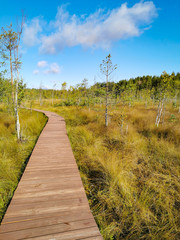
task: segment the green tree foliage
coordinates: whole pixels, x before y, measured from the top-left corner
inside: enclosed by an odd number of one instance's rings
[[[3,60],[7,62],[7,60],[9,61],[11,77],[11,83],[13,86],[13,80],[14,82],[13,75],[13,52],[15,49],[17,45],[18,34],[13,30],[12,25],[11,23],[7,28],[7,30],[4,28],[1,29],[0,41],[1,57]],[[12,93],[13,95],[13,92]]]
[[[5,77],[0,76],[0,103],[4,103],[5,105],[9,110],[9,112],[12,106],[12,88],[11,81],[8,79],[3,78]]]
[[[18,110],[20,103],[22,100],[24,95],[23,94],[23,89],[25,85],[23,84],[22,79],[20,82],[19,75],[19,71],[21,64],[19,57],[19,49],[21,37],[24,22],[24,18],[22,15],[22,18],[21,27],[17,26],[19,29],[15,32],[13,28],[11,23],[7,28],[8,29],[2,28],[0,36],[0,51],[1,55],[0,56],[2,60],[3,60],[1,65],[3,65],[3,66],[8,63],[10,69],[11,83],[11,89],[9,85],[9,80],[4,80],[2,86],[1,95],[3,95],[3,98],[8,105],[11,103],[14,114],[16,125],[16,127],[17,139],[20,140],[20,126]],[[11,91],[12,99],[10,99],[9,94],[10,89]]]

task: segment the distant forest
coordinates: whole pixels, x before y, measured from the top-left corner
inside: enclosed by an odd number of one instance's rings
[[[117,101],[122,101],[130,103],[137,100],[147,100],[160,100],[163,98],[174,100],[176,105],[180,97],[180,73],[174,74],[176,73],[168,74],[164,71],[161,76],[151,76],[149,75],[141,77],[131,78],[128,80],[121,80],[117,83],[113,82],[108,82],[108,89],[109,99],[110,103],[113,99]],[[73,87],[71,85],[67,90],[67,82],[62,83],[61,90],[51,89],[44,89],[40,87],[39,89],[28,89],[21,79],[19,82],[19,105],[22,100],[34,101],[36,100],[43,101],[43,99],[52,99],[53,104],[55,99],[62,99],[60,105],[70,106],[73,105],[88,105],[98,103],[103,103],[103,99],[106,93],[106,82],[98,82],[91,86],[88,86],[88,80],[84,79],[81,83]],[[0,78],[0,102],[3,102],[7,104],[11,101],[11,84],[10,79],[5,79],[1,73]]]
[[[178,72],[177,74],[173,73],[170,75],[165,72],[160,76],[149,76],[149,75],[141,77],[131,78],[128,80],[121,80],[117,83],[113,82],[108,82],[108,90],[110,98],[120,98],[128,100],[128,98],[144,99],[145,98],[153,98],[158,100],[163,92],[167,93],[168,97],[175,98],[179,99],[180,81],[180,73]],[[60,98],[65,100],[64,104],[67,105],[81,104],[86,105],[85,101],[87,102],[93,97],[101,97],[105,96],[106,91],[105,90],[106,86],[106,82],[101,82],[103,83],[98,82],[93,85],[88,87],[88,80],[84,79],[81,84],[78,84],[74,87],[70,86],[68,90],[66,87],[67,86],[66,82],[62,83],[62,87],[61,90],[49,89],[50,90],[42,89],[26,89],[27,92],[36,99],[40,96],[44,99],[48,99],[52,98],[56,99]],[[84,97],[83,100],[79,100],[80,97]]]

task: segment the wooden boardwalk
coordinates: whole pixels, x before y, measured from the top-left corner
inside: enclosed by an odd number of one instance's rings
[[[43,240],[84,240],[102,240],[99,230],[91,213],[76,163],[74,158],[69,140],[67,136],[65,122],[63,118],[54,113],[43,111],[49,118],[48,122],[40,136],[36,145],[12,200],[8,208],[0,227],[0,240],[34,239]]]

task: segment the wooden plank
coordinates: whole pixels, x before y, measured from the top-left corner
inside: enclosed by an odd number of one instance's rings
[[[22,217],[22,216],[9,217],[8,215],[5,215],[5,219],[4,217],[2,225],[5,224],[16,222],[22,222],[22,225],[24,221],[26,221],[33,220],[41,218],[42,219],[46,219],[48,217],[54,217],[59,216],[59,215],[64,217],[65,216],[73,216],[73,214],[77,212],[78,212],[80,216],[82,212],[90,212],[90,210],[88,206],[87,205],[83,205],[80,207],[72,207],[67,210],[67,209],[63,211],[58,212],[40,213],[36,215],[35,214],[31,215],[26,215]],[[92,218],[92,214],[91,212],[91,216]]]
[[[10,217],[14,217],[18,215],[18,216],[22,217],[28,215],[28,216],[41,214],[44,213],[44,214],[49,213],[65,211],[66,210],[67,211],[72,208],[74,207],[79,208],[83,205],[87,205],[87,200],[84,198],[78,198],[74,199],[68,199],[56,201],[50,201],[52,200],[45,202],[40,202],[28,204],[25,203],[21,205],[17,205],[11,204],[10,205],[7,211],[8,216]]]
[[[0,240],[29,239],[37,239],[41,240],[52,239],[74,239],[102,239],[89,207],[76,162],[72,152],[71,146],[66,132],[64,119],[56,114],[45,111],[49,119],[47,124],[40,136],[33,152],[30,158],[24,173],[17,188],[0,227]]]
[[[68,178],[68,179],[72,177],[77,176],[78,171],[77,170],[72,173],[70,172],[61,171],[61,174],[58,174],[56,177],[54,173],[53,175],[53,171],[49,172],[48,174],[48,178],[55,178],[53,179],[60,178]],[[47,172],[46,174],[44,173],[38,173],[38,176],[37,173],[32,173],[30,174],[26,174],[23,178],[31,180],[32,179],[36,179],[47,178]]]
[[[65,214],[58,216],[47,216],[44,218],[39,218],[29,219],[22,221],[16,221],[2,224],[1,227],[1,233],[16,231],[24,229],[39,228],[37,227],[49,226],[55,224],[63,223],[66,222],[83,220],[87,219],[91,219],[92,214],[91,213],[90,211],[83,211],[80,213],[79,214],[79,209],[78,211],[74,211],[70,212],[72,214],[65,215]]]
[[[92,218],[86,220],[86,219],[78,221],[70,222],[66,222],[57,224],[53,224],[49,226],[41,226],[33,228],[27,229],[16,230],[15,235],[14,232],[0,233],[0,240],[3,239],[12,239],[10,240],[25,239],[30,238],[43,236],[46,235],[51,235],[53,234],[67,232],[78,229],[82,229],[96,226],[96,225]]]
[[[93,237],[98,236],[99,232],[99,231],[96,226],[94,227],[87,228],[83,229],[80,229],[72,231],[70,231],[59,233],[54,234],[46,235],[39,237],[29,238],[25,238],[28,240],[80,240],[80,239],[88,237],[89,238]],[[102,238],[100,239],[102,240]]]
[[[46,202],[49,201],[53,201],[68,200],[73,198],[76,197],[76,198],[81,197],[85,197],[85,194],[83,189],[81,188],[79,189],[76,190],[78,191],[72,191],[66,192],[66,194],[63,193],[59,194],[52,194],[41,196],[37,196],[36,198],[32,197],[29,197],[27,198],[22,195],[21,198],[17,198],[12,200],[12,204],[15,205],[21,205],[25,203],[31,204],[36,203]]]
[[[97,235],[97,236],[92,237],[88,238],[90,237],[86,238],[82,238],[84,239],[81,238],[80,240],[102,240],[103,239],[102,236]]]
[[[55,181],[60,182],[64,183],[62,182],[67,182],[67,179],[65,178],[59,178],[53,179],[55,178],[51,178],[43,177],[45,178],[35,179],[30,179],[32,180],[26,179],[24,178],[22,182],[19,183],[19,187],[20,185],[22,186],[34,184],[37,184],[42,183],[43,180],[43,183],[49,182],[53,182]],[[71,176],[71,181],[73,182],[80,181],[80,177],[75,175],[76,176]]]
[[[61,182],[59,179],[57,182],[55,178],[54,181],[55,182],[47,182],[43,183],[42,181],[39,183],[36,182],[35,184],[23,184],[19,185],[19,189],[17,189],[16,194],[26,193],[31,192],[43,191],[47,191],[51,189],[64,189],[72,187],[72,183],[68,181]],[[75,180],[73,183],[74,188],[82,186],[81,183],[80,179]]]
[[[58,179],[60,178],[55,179],[53,178],[49,179],[45,178],[46,179],[38,179],[34,181],[29,181],[25,180],[19,184],[19,187],[22,187],[20,188],[27,191],[25,192],[30,192],[28,191],[32,189],[30,188],[39,188],[39,187],[43,189],[43,188],[47,189],[47,187],[49,187],[58,186],[59,188],[67,186],[72,186],[71,182],[66,179]],[[81,181],[80,178],[75,177],[74,176],[73,181],[74,186],[79,186],[81,185]],[[21,190],[17,189],[16,193]]]
[[[35,199],[39,197],[49,197],[47,196],[51,197],[55,195],[59,196],[63,195],[65,196],[70,194],[74,194],[74,196],[76,196],[75,194],[80,192],[84,192],[84,191],[83,187],[81,187],[77,189],[75,187],[75,189],[71,187],[70,189],[60,189],[47,191],[43,192],[44,191],[39,192],[23,194],[17,194],[15,195],[13,200],[15,199],[19,200],[17,199],[28,198],[35,198]]]

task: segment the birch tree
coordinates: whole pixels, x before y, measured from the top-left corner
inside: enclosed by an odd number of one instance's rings
[[[51,94],[51,103],[52,107],[54,103],[55,92],[57,84],[54,82],[53,85],[53,87],[51,91],[50,90]]]
[[[11,24],[6,28],[8,28],[7,32],[4,28],[2,28],[2,32],[0,36],[1,50],[2,57],[7,61],[8,60],[9,62],[11,79],[12,93],[12,99],[14,111],[16,128],[17,138],[19,141],[21,139],[20,132],[20,126],[18,110],[18,96],[19,76],[19,71],[21,64],[19,56],[19,49],[23,27],[25,18],[26,17],[22,16],[21,26],[17,22],[17,32],[14,31]],[[15,81],[14,79],[13,70],[14,70],[16,77]],[[15,82],[15,87],[14,85]]]
[[[162,118],[165,114],[165,105],[167,98],[171,96],[172,94],[172,77],[164,71],[162,75],[161,76],[161,82],[159,88],[159,95],[158,93],[159,102],[158,106],[156,120],[155,119],[155,124],[158,128],[160,122]]]
[[[17,21],[17,32],[16,35],[17,37],[14,48],[14,64],[16,76],[16,80],[15,95],[14,109],[15,111],[16,127],[17,137],[19,141],[21,139],[20,130],[19,112],[18,109],[18,94],[19,76],[19,70],[21,66],[21,64],[19,54],[19,48],[22,34],[25,18],[23,15],[22,18],[21,24],[20,26]]]
[[[108,84],[110,76],[115,70],[117,67],[117,65],[112,65],[111,57],[110,53],[107,57],[106,55],[106,59],[102,61],[102,64],[100,64],[100,71],[104,76],[105,74],[106,80],[106,99],[105,116],[105,125],[107,128],[108,124]]]

